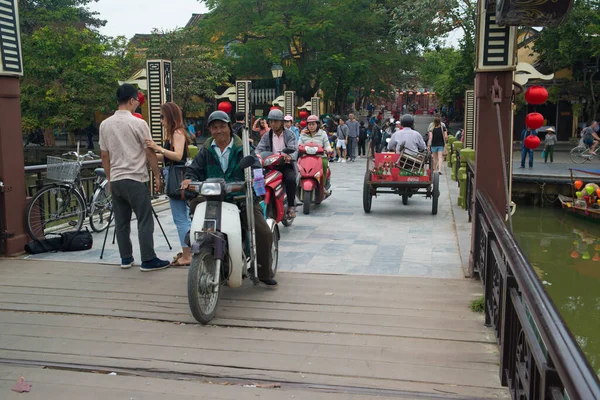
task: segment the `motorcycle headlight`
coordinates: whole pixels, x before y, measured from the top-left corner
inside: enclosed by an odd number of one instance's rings
[[[221,195],[222,191],[222,187],[220,183],[216,183],[210,182],[212,183],[203,183],[200,190],[200,194],[204,196],[217,196]]]
[[[318,147],[307,147],[305,148],[306,154],[311,155],[315,155],[317,153]]]

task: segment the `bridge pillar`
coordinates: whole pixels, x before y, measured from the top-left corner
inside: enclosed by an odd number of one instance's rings
[[[0,179],[4,184],[0,196],[4,196],[3,203],[4,207],[0,211],[0,219],[4,220],[4,232],[0,232],[0,240],[5,240],[5,255],[15,255],[24,251],[24,245],[30,240],[25,232],[25,216],[26,200],[25,195],[26,191],[24,167],[23,139],[21,125],[20,90],[19,76],[0,76]]]

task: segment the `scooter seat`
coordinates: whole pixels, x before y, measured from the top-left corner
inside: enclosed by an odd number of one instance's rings
[[[94,171],[96,175],[97,176],[101,177],[106,178],[106,174],[104,168],[96,168]]]

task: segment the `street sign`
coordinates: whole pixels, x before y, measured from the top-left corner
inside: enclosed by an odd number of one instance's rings
[[[250,103],[251,81],[245,80],[236,81],[236,112],[243,112],[245,117],[244,121],[244,125],[246,128],[250,128],[251,121],[250,116]]]
[[[18,12],[18,7],[17,0],[0,0],[0,75],[10,75],[23,76],[23,71]]]
[[[511,26],[501,26],[497,24],[495,10],[487,9],[485,1],[479,1],[479,8],[478,20],[479,28],[479,36],[477,40],[476,70],[481,72],[494,71],[510,71],[515,69],[516,65],[516,47],[517,27]]]

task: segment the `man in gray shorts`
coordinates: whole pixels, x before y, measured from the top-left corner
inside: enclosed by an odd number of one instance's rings
[[[155,256],[153,238],[154,222],[149,190],[146,184],[149,180],[147,161],[153,171],[156,189],[160,192],[161,184],[156,155],[154,151],[146,146],[145,140],[150,138],[150,131],[146,122],[131,115],[139,105],[138,91],[133,85],[125,84],[117,89],[118,110],[110,117],[100,124],[100,144],[102,164],[105,170],[112,197],[116,234],[121,260],[121,268],[130,268],[134,262],[132,245],[130,237],[132,210],[138,219],[138,236],[142,261],[140,269],[145,272],[163,269],[169,267],[169,261],[161,260]]]

